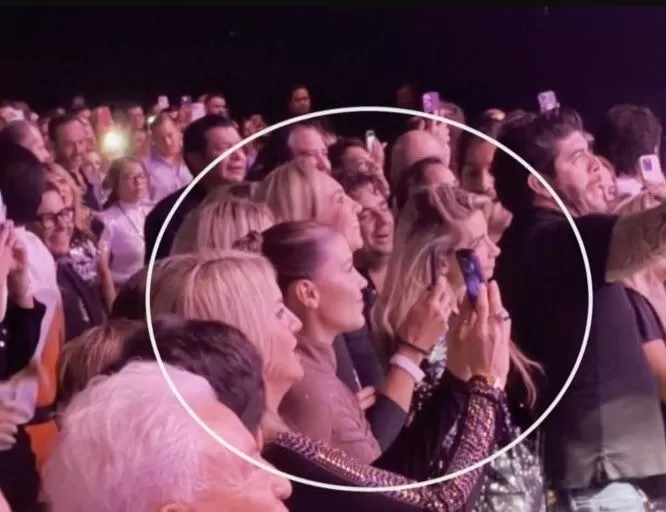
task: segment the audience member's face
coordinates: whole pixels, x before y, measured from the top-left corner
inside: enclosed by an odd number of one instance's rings
[[[133,153],[138,156],[142,155],[145,151],[146,147],[147,134],[145,130],[139,129],[133,131],[132,136],[132,141]]]
[[[267,335],[272,337],[273,346],[280,348],[270,353],[271,363],[265,376],[267,391],[267,407],[276,412],[281,400],[293,384],[301,380],[303,376],[303,368],[295,351],[297,345],[296,334],[302,329],[302,324],[292,311],[285,306],[284,299],[276,281],[272,280],[267,283],[267,293],[266,298],[275,312],[275,317],[267,319]],[[270,354],[261,354],[266,358]]]
[[[299,88],[292,91],[289,107],[290,111],[293,115],[303,115],[309,113],[311,109],[311,103],[309,91],[305,88]]]
[[[314,128],[299,128],[294,129],[290,137],[291,151],[294,158],[303,162],[303,165],[309,168],[316,168],[322,172],[331,173],[331,165],[328,156],[328,149],[320,132]]]
[[[321,173],[316,173],[314,179],[318,182],[314,185],[320,188],[322,196],[326,198],[325,203],[326,208],[323,212],[319,221],[341,233],[347,242],[352,251],[360,250],[363,245],[363,240],[361,236],[360,225],[358,217],[361,211],[361,207],[358,203],[345,193],[340,184],[328,175]]]
[[[60,194],[54,191],[47,191],[42,197],[42,201],[37,213],[37,220],[31,224],[32,231],[42,240],[51,253],[55,256],[61,256],[67,254],[69,250],[74,227],[74,208],[66,206]]]
[[[336,236],[326,243],[326,249],[320,266],[316,271],[313,281],[317,289],[317,315],[322,324],[335,334],[357,330],[365,324],[363,295],[362,290],[367,287],[367,280],[361,276],[354,266],[352,252],[343,236]]]
[[[87,167],[89,171],[95,174],[99,174],[101,170],[102,166],[102,159],[98,152],[88,152],[84,157],[84,163],[83,165]]]
[[[152,130],[153,143],[159,154],[165,157],[176,157],[180,152],[182,148],[182,137],[180,132],[174,123],[170,121],[165,121]]]
[[[90,109],[86,108],[77,113],[77,116],[83,120],[90,120],[92,113]]]
[[[612,170],[608,168],[602,163],[601,168],[602,184],[604,191],[604,197],[606,202],[609,207],[614,204],[617,198],[616,178]]]
[[[46,175],[46,180],[56,187],[66,206],[70,207],[74,205],[74,192],[69,181],[59,174],[55,172],[48,172]],[[65,172],[58,164],[52,164]]]
[[[134,131],[144,130],[146,121],[145,114],[143,108],[139,106],[136,106],[128,109],[127,113],[130,121],[131,129]]]
[[[228,512],[288,512],[283,502],[291,495],[291,485],[288,480],[269,473],[232,454],[231,457],[216,458],[211,456],[211,475],[219,475],[211,480],[212,486],[191,509],[200,512],[217,512],[221,510]],[[230,444],[240,451],[256,460],[268,464],[260,455],[261,447],[235,414],[217,402],[211,402],[196,408],[197,412],[202,420]],[[202,431],[198,435],[206,436],[210,443],[217,443],[206,432]],[[211,453],[220,453],[220,447],[211,445]],[[229,481],[238,483],[240,485],[228,485]]]
[[[118,187],[118,197],[121,201],[129,203],[134,203],[142,199],[146,193],[147,185],[147,178],[144,170],[140,163],[132,161],[128,161],[124,167],[120,176]]]
[[[31,125],[29,129],[29,136],[23,142],[24,147],[33,153],[41,163],[49,162],[51,159],[51,155],[46,147],[44,139],[41,133],[37,127]]]
[[[54,142],[54,149],[57,162],[70,171],[79,170],[83,162],[83,158],[88,149],[88,142],[86,134],[86,130],[82,122],[75,120],[60,126],[57,131],[56,138]]]
[[[350,196],[359,203],[362,209],[359,215],[360,229],[363,242],[362,251],[372,257],[385,257],[390,255],[393,249],[394,235],[394,218],[386,199],[380,191],[371,184],[366,184],[352,192]]]
[[[558,141],[556,149],[554,186],[561,196],[564,202],[572,208],[573,214],[580,215],[588,213],[607,211],[607,207],[601,163],[595,155],[591,152],[586,138],[582,132],[575,132],[567,137]]]
[[[355,169],[363,171],[367,165],[368,161],[371,160],[371,155],[364,146],[352,146],[347,148],[341,156],[341,161],[343,169]]]
[[[485,217],[481,211],[476,211],[466,220],[460,223],[461,233],[462,237],[456,249],[471,249],[479,260],[485,279],[492,279],[495,268],[496,260],[500,253],[500,249],[490,238],[488,232],[488,225]],[[460,269],[453,256],[449,263],[452,272],[451,276],[453,286],[457,288],[465,285],[464,283]]]
[[[224,97],[216,96],[209,98],[205,105],[206,112],[207,114],[226,115],[228,114],[226,101]]]
[[[494,179],[490,172],[490,167],[495,153],[496,147],[492,144],[482,140],[474,141],[469,146],[465,155],[465,162],[461,174],[461,186],[465,189],[474,193],[487,195],[492,198],[496,197],[494,185]]]
[[[233,127],[217,127],[209,130],[206,134],[206,153],[204,158],[202,170],[220,155],[240,142],[241,138],[237,130]],[[242,148],[235,151],[219,162],[215,168],[209,172],[208,176],[215,177],[216,182],[220,180],[226,182],[239,183],[243,181],[245,177],[247,168],[246,154]]]

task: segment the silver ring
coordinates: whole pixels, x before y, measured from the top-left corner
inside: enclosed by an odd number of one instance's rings
[[[509,321],[510,317],[509,313],[505,310],[501,312],[500,312],[495,315],[496,320],[500,322],[504,322]]]

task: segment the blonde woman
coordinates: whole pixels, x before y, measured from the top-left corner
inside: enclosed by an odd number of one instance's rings
[[[237,184],[229,186],[213,193],[196,209],[188,214],[177,233],[170,254],[181,254],[200,251],[207,249],[231,249],[234,243],[252,231],[261,232],[272,226],[275,222],[271,210],[264,204],[254,201],[249,198],[234,194],[233,189],[238,188]],[[223,190],[229,187],[233,190]]]
[[[378,335],[381,351],[387,360],[396,352],[400,342],[398,328],[423,292],[429,288],[441,274],[445,276],[455,303],[451,311],[453,318],[460,312],[466,296],[466,287],[455,253],[460,249],[472,249],[487,280],[492,280],[496,259],[500,251],[488,234],[487,212],[480,210],[478,197],[456,187],[441,185],[417,191],[409,200],[398,222],[394,250],[391,256],[384,287],[376,301],[371,315],[374,329]],[[492,462],[494,479],[488,479],[477,510],[498,509],[538,511],[545,505],[539,463],[529,451],[521,449],[516,455],[505,455]],[[441,387],[459,388],[459,383],[469,378],[469,370],[465,365],[457,344],[450,345],[443,332],[440,339],[421,366],[426,376],[417,387],[411,409],[411,414],[430,415],[425,406],[431,396]],[[525,404],[532,407],[536,399],[536,388],[530,373],[539,366],[528,360],[512,342],[510,346],[511,365],[525,389]],[[500,445],[506,445],[518,432],[511,422],[509,413],[505,410],[507,435],[500,438]],[[520,465],[522,472],[516,484],[511,484],[507,462]],[[402,433],[396,444],[400,444],[413,435],[410,425]],[[509,368],[497,369],[500,374],[507,376]],[[420,474],[421,478],[432,478],[433,474]],[[501,386],[506,387],[506,381],[501,381]]]
[[[118,363],[121,359],[125,340],[138,331],[144,324],[140,322],[121,318],[111,320],[99,326],[94,327],[67,343],[63,348],[58,364],[58,402],[61,407],[65,407],[78,391],[83,390],[92,378],[101,374],[104,368]]]
[[[115,287],[110,269],[109,254],[108,248],[102,236],[105,229],[104,222],[99,218],[84,204],[81,190],[64,168],[56,163],[47,164],[46,179],[59,193],[66,209],[73,215],[73,230],[70,241],[70,248],[67,254],[61,257],[60,263],[65,263],[73,269],[87,284],[100,287],[106,307],[110,308],[115,296]]]
[[[138,160],[130,158],[122,158],[112,162],[107,177],[110,190],[110,195],[105,205],[105,209],[100,216],[105,225],[104,239],[110,254],[110,270],[115,286],[122,286],[128,278],[143,266],[145,252],[144,229],[145,221],[153,205],[147,200],[148,184],[147,176],[142,163]]]
[[[257,346],[263,357],[267,399],[263,435],[268,444],[263,455],[281,470],[327,482],[336,482],[354,486],[381,486],[409,483],[404,477],[361,464],[343,453],[287,429],[278,412],[282,400],[293,384],[302,378],[303,370],[295,350],[297,344],[295,335],[301,328],[301,323],[285,305],[273,271],[267,260],[260,256],[236,251],[225,251],[217,253],[175,256],[167,260],[153,292],[153,314],[175,313],[190,319],[221,321],[239,329]],[[500,360],[508,357],[506,340],[493,329],[488,330],[490,319],[499,315],[502,306],[495,292],[484,287],[481,291],[476,316],[467,315],[452,328],[452,334],[467,350],[467,360],[475,375],[466,385],[470,398],[464,417],[460,441],[448,454],[450,463],[441,468],[441,474],[463,468],[486,457],[493,442],[497,405],[502,402],[502,393],[492,385],[495,368]],[[344,506],[351,510],[364,509],[414,511],[432,510],[447,511],[460,510],[472,493],[480,474],[478,470],[450,481],[412,491],[380,494],[352,493],[328,493],[324,497],[320,488],[314,494],[308,486],[295,485],[294,494],[288,505],[293,512],[308,512],[327,502],[330,511]]]

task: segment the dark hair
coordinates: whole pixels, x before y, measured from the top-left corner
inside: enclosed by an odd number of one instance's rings
[[[145,321],[146,316],[145,303],[145,297],[148,267],[144,267],[135,273],[120,287],[111,307],[110,318],[124,318]]]
[[[53,143],[57,142],[58,133],[60,128],[65,125],[74,122],[81,122],[79,118],[75,114],[66,114],[57,116],[51,119],[49,123],[48,132],[49,138]]]
[[[315,221],[297,221],[277,224],[262,233],[261,240],[261,252],[270,262],[276,270],[278,284],[283,293],[287,290],[290,284],[301,279],[311,279],[314,275],[322,260],[324,252],[323,243],[334,237],[339,233],[331,228]]]
[[[18,120],[6,124],[0,131],[0,143],[10,143],[22,145],[22,144],[30,134],[29,132],[31,123],[25,120]]]
[[[88,106],[84,105],[80,105],[72,108],[71,111],[73,114],[77,116],[82,112],[86,110],[90,110],[90,108]]]
[[[471,127],[487,136],[496,140],[499,136],[502,128],[504,124],[504,120],[499,120],[487,114],[483,114],[479,118]],[[466,157],[469,150],[475,143],[485,142],[483,139],[465,130],[461,137],[457,165],[457,169],[461,174],[466,162]]]
[[[5,142],[0,144],[0,189],[7,211],[7,218],[11,220],[16,224],[21,226],[34,220],[42,200],[42,196],[46,189],[46,172],[45,167],[35,156],[32,152],[19,145]]]
[[[309,92],[309,90],[307,86],[302,83],[295,83],[290,87],[289,92],[289,100],[291,101],[294,92],[300,89],[303,89]]]
[[[141,102],[132,100],[125,103],[123,110],[126,112],[134,108],[142,108],[143,110],[143,105]]]
[[[634,176],[637,172],[637,162],[641,156],[655,153],[655,149],[661,145],[662,127],[658,119],[649,109],[633,105],[618,105],[611,108],[605,116],[595,139],[595,151],[607,158],[615,167],[618,175]]]
[[[527,114],[505,123],[498,141],[519,155],[532,167],[544,176],[553,177],[555,172],[554,163],[557,153],[557,143],[577,131],[583,132],[583,124],[579,115],[573,110],[557,109],[543,115]],[[529,210],[532,206],[534,194],[527,181],[530,172],[505,151],[497,151],[493,160],[490,171],[494,178],[498,199],[505,208],[514,215]]]
[[[204,103],[208,103],[211,99],[216,98],[221,98],[226,100],[226,99],[225,95],[218,91],[213,91],[215,92],[210,92],[205,94],[204,99]]]
[[[425,173],[428,167],[432,165],[443,164],[440,158],[432,156],[421,159],[415,162],[409,166],[400,173],[400,178],[398,183],[394,190],[394,202],[396,207],[399,211],[403,209],[413,191],[421,187],[425,184]]]
[[[342,158],[344,154],[349,148],[360,147],[366,149],[365,143],[359,139],[353,138],[343,138],[338,139],[338,140],[328,148],[328,155],[332,168],[335,169],[342,167]]]
[[[203,154],[207,145],[207,141],[206,136],[209,131],[215,128],[235,128],[233,121],[226,116],[214,114],[209,114],[199,119],[188,125],[183,134],[183,153],[186,165],[190,166],[187,160],[188,156],[193,153],[198,154]]]
[[[333,177],[343,188],[348,195],[365,186],[370,185],[378,189],[381,189],[381,181],[374,175],[358,171],[341,171],[333,172]]]
[[[213,389],[218,400],[234,412],[250,432],[257,434],[265,408],[265,387],[263,379],[263,362],[258,350],[241,331],[222,322],[184,319],[175,315],[163,315],[154,319],[153,332],[161,358],[164,362],[205,378]],[[105,373],[114,372],[133,360],[155,360],[155,356],[151,343],[148,328],[146,326],[126,341],[119,365],[106,369]]]

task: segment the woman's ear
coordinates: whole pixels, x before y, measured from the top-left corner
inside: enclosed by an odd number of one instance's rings
[[[307,309],[314,310],[318,308],[320,300],[320,295],[317,287],[311,280],[302,279],[291,284],[289,288],[288,293],[293,300],[302,307]]]

